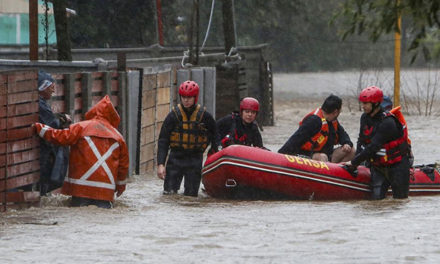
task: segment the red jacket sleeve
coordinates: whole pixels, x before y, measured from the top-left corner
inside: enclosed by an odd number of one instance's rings
[[[124,140],[121,140],[120,145],[121,149],[120,154],[118,172],[116,186],[117,191],[122,192],[125,190],[126,182],[128,173],[129,163],[129,158],[128,149]]]
[[[82,126],[75,124],[71,125],[68,129],[55,129],[46,125],[39,123],[35,123],[36,131],[39,136],[48,141],[55,144],[60,145],[72,145],[76,143],[81,136]]]

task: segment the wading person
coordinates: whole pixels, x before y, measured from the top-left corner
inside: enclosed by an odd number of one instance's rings
[[[255,120],[259,111],[259,101],[251,97],[245,97],[240,103],[240,112],[234,112],[230,115],[224,117],[217,121],[217,131],[219,137],[217,141],[219,145],[221,144],[222,148],[226,148],[227,146],[236,144],[263,148],[263,144],[261,135]]]
[[[39,183],[41,195],[45,195],[49,192],[62,186],[67,172],[69,157],[69,148],[55,145],[42,139],[40,141],[40,181]],[[55,90],[55,81],[50,74],[43,71],[39,71],[38,74],[39,110],[39,122],[56,129],[68,127],[71,122],[70,116],[65,114],[53,113],[49,102]]]
[[[408,134],[407,129],[395,115],[390,112],[384,111],[380,105],[383,99],[383,93],[381,89],[372,85],[362,90],[358,99],[362,103],[363,113],[360,120],[360,129],[357,147],[358,150],[354,159],[345,164],[353,169],[366,160],[371,173],[372,199],[384,199],[389,188],[391,186],[394,198],[407,198],[409,190],[409,182],[410,170],[409,153]]]
[[[210,152],[217,152],[216,135],[216,128],[215,121],[211,115],[204,108],[197,104],[199,92],[199,87],[196,82],[188,80],[182,83],[179,88],[180,99],[181,103],[174,107],[165,119],[159,135],[157,161],[158,162],[157,175],[159,178],[164,179],[164,189],[163,194],[174,194],[178,192],[183,178],[184,178],[184,195],[197,197],[200,185],[203,154],[208,145],[211,144]],[[167,155],[168,159],[166,163]]]
[[[55,129],[40,123],[35,124],[38,135],[49,142],[65,146],[71,146],[69,165],[69,174],[65,181],[61,193],[72,196],[72,206],[82,206],[95,205],[102,208],[111,208],[115,192],[118,197],[125,191],[126,185],[126,178],[128,173],[129,159],[127,147],[125,141],[122,136],[117,130],[120,120],[119,115],[111,102],[107,95],[85,114],[85,120],[74,124],[70,125],[68,129]]]
[[[329,161],[337,163],[351,160],[354,156],[355,152],[350,138],[342,126],[337,119],[341,111],[342,105],[342,99],[334,95],[330,95],[325,100],[321,107],[307,114],[301,121],[297,130],[281,148],[278,152],[291,155],[301,155],[316,160],[325,162]]]

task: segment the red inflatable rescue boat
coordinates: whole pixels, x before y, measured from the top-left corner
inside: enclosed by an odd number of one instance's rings
[[[370,180],[370,173],[368,168],[359,165],[356,175],[349,172],[340,164],[317,161],[295,156],[281,154],[257,148],[237,145],[232,145],[212,155],[206,160],[202,173],[202,182],[208,195],[218,198],[239,198],[244,199],[277,198],[319,200],[369,199],[371,195],[369,186]],[[412,170],[410,181],[410,196],[440,194],[440,177],[439,170],[436,165],[429,165],[415,166]]]

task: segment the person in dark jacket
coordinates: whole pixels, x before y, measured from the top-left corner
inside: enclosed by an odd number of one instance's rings
[[[204,152],[208,145],[211,144],[210,153],[217,152],[216,135],[216,125],[212,115],[197,103],[199,92],[199,87],[196,82],[188,80],[182,83],[179,88],[179,92],[181,104],[175,105],[163,122],[159,136],[158,145],[157,162],[158,166],[157,171],[157,175],[160,179],[164,179],[164,189],[163,194],[174,194],[178,192],[183,178],[184,178],[184,195],[197,197],[201,179],[201,172]],[[166,161],[168,155],[168,161]]]
[[[218,120],[216,124],[218,133],[217,143],[224,148],[228,146],[236,144],[264,148],[261,135],[258,126],[255,121],[259,110],[259,102],[255,98],[247,97],[240,102],[240,112],[234,112],[230,115],[228,115]]]
[[[368,161],[366,166],[370,167],[372,192],[372,199],[377,200],[384,199],[389,187],[391,186],[394,198],[407,198],[409,190],[410,164],[409,159],[410,152],[408,141],[408,133],[407,129],[395,115],[387,111],[384,111],[380,105],[383,100],[383,93],[381,89],[372,85],[362,90],[358,99],[362,103],[363,113],[360,120],[360,129],[357,147],[358,150],[355,157],[350,161],[345,164],[352,170],[364,161]]]
[[[40,138],[40,191],[41,195],[45,195],[49,192],[62,186],[66,175],[69,161],[69,148],[55,145]],[[39,106],[39,122],[54,128],[59,129],[67,127],[71,123],[71,119],[69,115],[59,113],[55,114],[52,110],[49,102],[55,89],[55,81],[50,74],[43,71],[39,71],[38,76]]]
[[[312,159],[326,162],[329,161],[337,163],[351,160],[354,156],[355,152],[350,138],[342,126],[337,119],[341,111],[342,105],[342,100],[338,96],[330,95],[325,100],[321,107],[307,114],[302,120],[298,129],[278,151],[280,153],[292,155],[301,155]]]

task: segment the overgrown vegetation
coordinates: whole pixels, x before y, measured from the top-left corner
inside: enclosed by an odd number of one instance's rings
[[[350,22],[348,14],[352,14],[360,11],[349,4],[353,2],[364,4],[375,1],[305,0],[281,1],[255,0],[251,1],[235,1],[236,30],[238,46],[269,43],[266,56],[272,63],[275,71],[299,71],[340,70],[361,67],[373,68],[382,67],[393,67],[393,40],[392,29],[382,30],[374,38],[375,43],[371,42],[368,35],[353,31],[351,35],[346,32],[346,27]],[[70,17],[72,44],[72,48],[137,47],[144,47],[157,43],[155,1],[131,0],[97,0],[93,1],[77,0],[67,0],[69,8],[77,10],[77,15]],[[185,0],[162,1],[162,16],[165,46],[188,46],[187,36],[193,1]],[[216,0],[210,32],[206,45],[223,47],[224,43],[222,13],[222,0]],[[212,1],[199,1],[200,9],[200,19],[199,40],[204,39],[211,9]],[[377,10],[364,10],[351,22],[355,25],[363,22],[357,18]],[[408,65],[410,56],[404,51],[402,62],[403,66]],[[346,16],[335,19],[334,14],[339,11]],[[435,34],[428,34],[426,41],[435,40]],[[402,46],[405,51],[408,46],[405,37]],[[345,41],[341,41],[341,33],[345,31],[346,35]],[[424,66],[424,60],[419,60],[415,65]],[[413,32],[408,31],[405,35],[412,36]],[[391,1],[378,0],[386,4]]]

